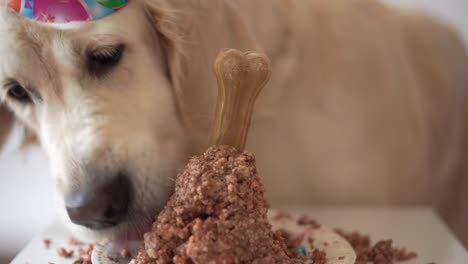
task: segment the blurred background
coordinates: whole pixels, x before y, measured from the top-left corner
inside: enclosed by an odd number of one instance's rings
[[[0,204],[0,263],[8,263],[13,257],[33,236],[41,231],[56,218],[55,210],[53,204],[52,189],[47,159],[39,148],[31,148],[26,151],[18,151],[19,141],[22,133],[21,129],[16,129],[8,144],[5,152],[0,155],[0,191],[1,195]],[[468,48],[468,0],[384,0],[387,2],[398,5],[423,10],[454,25],[463,36]]]

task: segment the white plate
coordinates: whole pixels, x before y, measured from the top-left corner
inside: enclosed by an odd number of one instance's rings
[[[350,244],[343,238],[331,229],[322,225],[318,228],[312,228],[309,226],[302,226],[297,224],[297,221],[301,216],[291,214],[279,220],[275,219],[274,213],[270,213],[270,221],[273,227],[273,230],[284,229],[302,238],[301,249],[306,255],[310,255],[316,248],[325,251],[326,255],[326,264],[354,264],[356,257],[355,252]],[[311,261],[305,263],[312,263]]]
[[[105,243],[107,244],[96,245],[93,251],[92,256],[92,260],[93,264],[128,264],[131,260],[131,258],[125,258],[121,256],[121,248],[118,248],[114,245],[110,243]],[[142,245],[141,241],[128,242],[127,249],[131,253],[131,257],[137,257],[138,251]]]
[[[313,228],[301,226],[296,223],[299,216],[291,215],[289,217],[278,220],[274,220],[272,216],[270,218],[274,231],[281,228],[287,230],[297,236],[303,238],[301,246],[307,255],[312,254],[314,249],[319,249],[326,252],[326,264],[353,264],[356,259],[355,253],[350,244],[344,239],[332,230],[322,225],[320,228]],[[120,252],[121,251],[111,244],[97,245],[92,253],[92,260],[94,264],[126,264],[130,262],[130,259],[121,258]],[[134,258],[137,254],[137,252],[141,245],[141,242],[133,242],[129,244],[128,248]]]

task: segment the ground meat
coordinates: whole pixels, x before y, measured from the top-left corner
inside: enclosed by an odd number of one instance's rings
[[[78,250],[80,256],[79,257],[79,258],[74,261],[74,264],[92,264],[91,257],[92,253],[94,249],[94,244],[90,243],[85,247],[80,247]],[[82,245],[84,243],[78,243],[78,245]]]
[[[414,252],[406,252],[408,251],[404,248],[393,248],[393,253],[395,260],[400,261],[407,261],[413,259],[417,257],[417,254]]]
[[[325,264],[326,262],[326,252],[322,250],[316,249],[315,249],[312,254],[312,258],[313,264]]]
[[[155,259],[150,257],[149,257],[144,248],[142,248],[138,253],[137,257],[134,259],[134,263],[137,264],[155,263],[157,263]]]
[[[276,216],[273,216],[273,221],[285,221],[293,219],[293,217],[290,213],[282,211],[279,212],[274,215]]]
[[[52,242],[50,239],[44,239],[43,242],[46,249],[49,249]]]
[[[80,257],[80,258],[74,261],[73,264],[92,264],[91,260],[88,260],[84,258]]]
[[[86,244],[74,238],[70,238],[66,241],[66,245],[76,247],[78,255],[79,255],[78,258],[74,260],[73,264],[92,264],[91,257],[92,253],[94,249],[94,244],[92,243]],[[57,253],[60,257],[67,258],[71,258],[75,255],[75,251],[73,250],[67,250],[65,247],[61,247],[57,249]],[[44,243],[50,245],[51,241],[45,238]]]
[[[61,257],[65,258],[69,258],[73,257],[74,253],[74,250],[67,251],[65,248],[61,247],[57,249],[57,254]]]
[[[321,226],[318,222],[306,215],[302,215],[297,221],[297,224],[303,226],[309,226],[315,229],[317,229],[321,227]]]
[[[144,249],[139,252],[135,262],[140,264],[161,263],[300,263],[288,249],[282,236],[278,233],[273,232],[267,218],[268,204],[264,197],[264,191],[257,173],[254,156],[246,152],[242,153],[231,147],[211,147],[203,155],[194,157],[190,161],[183,172],[179,174],[176,180],[175,192],[154,223],[152,231],[144,235]]]
[[[417,254],[413,252],[408,252],[403,248],[392,248],[392,240],[383,240],[379,241],[373,246],[371,246],[371,242],[369,236],[363,235],[357,232],[347,233],[340,229],[336,229],[335,231],[349,242],[355,251],[357,255],[356,264],[365,264],[369,263],[382,264],[392,264],[398,261],[405,261],[413,259],[417,257]]]
[[[374,261],[375,263],[380,264],[388,264],[393,263],[394,258],[393,254],[392,245],[392,240],[382,240],[378,242],[377,242],[369,253],[369,259]]]
[[[72,237],[67,240],[67,245],[72,246],[77,246],[83,243],[81,242],[76,239]]]
[[[130,251],[127,250],[129,249],[124,249],[120,251],[120,255],[124,258],[131,258],[132,256],[130,252]]]

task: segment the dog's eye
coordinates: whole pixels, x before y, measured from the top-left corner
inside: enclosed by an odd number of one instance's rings
[[[123,55],[125,48],[125,44],[118,44],[120,45],[102,47],[95,50],[88,54],[87,63],[87,67],[90,74],[97,76],[101,76],[108,72],[115,66],[119,63]]]
[[[18,84],[14,84],[8,91],[8,96],[21,103],[29,103],[31,102],[31,98],[29,94],[26,90],[25,88]]]

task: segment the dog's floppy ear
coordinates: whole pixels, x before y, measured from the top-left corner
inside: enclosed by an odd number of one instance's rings
[[[167,61],[170,76],[178,106],[179,111],[188,132],[192,147],[197,151],[207,146],[211,126],[217,93],[217,85],[213,70],[213,64],[217,55],[221,49],[234,48],[246,51],[257,50],[257,46],[236,6],[229,0],[212,1],[168,0],[146,0],[146,8],[152,23],[158,34],[163,46]]]
[[[13,113],[8,110],[4,105],[0,103],[0,154],[10,133],[12,129],[14,124],[14,120]]]

